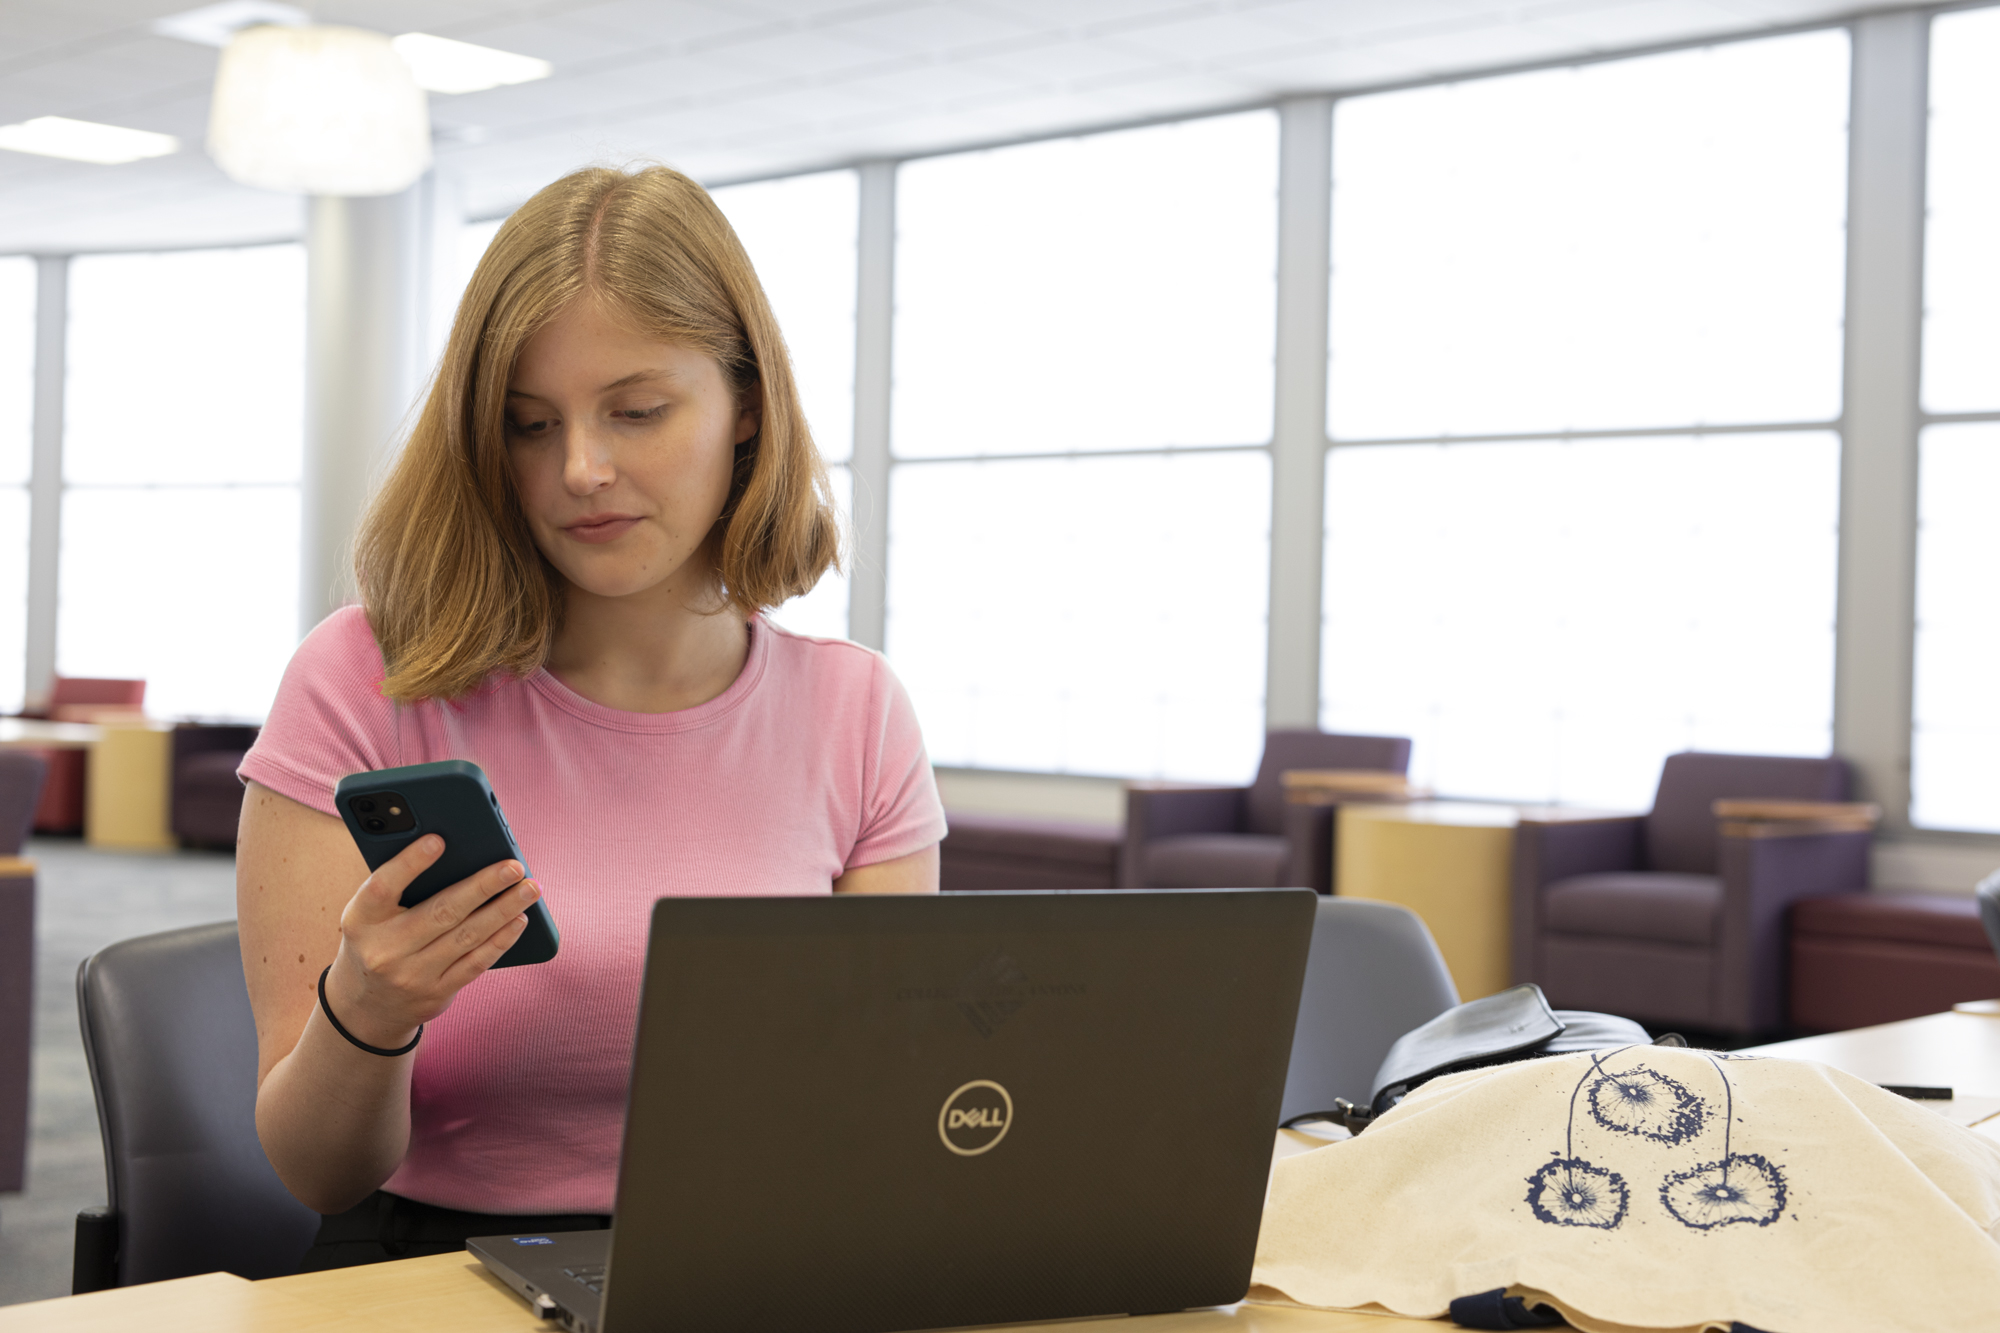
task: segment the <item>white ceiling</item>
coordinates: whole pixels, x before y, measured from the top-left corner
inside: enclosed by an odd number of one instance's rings
[[[556,69],[546,81],[431,99],[440,170],[459,181],[472,216],[501,213],[559,174],[583,163],[657,157],[712,182],[1251,103],[1291,92],[1337,91],[1833,19],[1862,7],[1849,0],[1030,0],[329,0],[309,7],[316,20],[397,32],[421,30],[549,59]],[[179,155],[100,167],[0,151],[0,253],[200,244],[297,235],[299,199],[239,187],[225,180],[201,149],[217,50],[151,34],[147,24],[198,0],[0,0],[0,124],[49,113],[176,134],[185,144]]]

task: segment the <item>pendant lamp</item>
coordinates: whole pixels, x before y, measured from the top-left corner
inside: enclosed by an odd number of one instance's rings
[[[432,163],[427,99],[407,64],[383,34],[345,27],[260,25],[238,31],[223,52],[212,97],[208,149],[225,173],[240,183],[266,189],[324,195],[369,196],[394,194],[413,184]]]

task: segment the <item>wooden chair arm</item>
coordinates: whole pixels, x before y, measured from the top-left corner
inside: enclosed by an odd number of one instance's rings
[[[1777,800],[1725,799],[1713,803],[1722,836],[1759,838],[1808,836],[1816,833],[1871,832],[1880,821],[1880,807],[1872,803],[1851,803]]]
[[[1318,806],[1338,804],[1349,801],[1408,801],[1428,795],[1424,790],[1413,786],[1403,774],[1379,770],[1333,769],[1301,769],[1282,772],[1280,779],[1288,804]]]

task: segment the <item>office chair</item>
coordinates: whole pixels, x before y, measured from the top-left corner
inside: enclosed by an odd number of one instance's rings
[[[290,1196],[263,1154],[254,1123],[257,1047],[234,920],[146,936],[111,945],[82,962],[77,980],[80,1024],[104,1137],[108,1208],[83,1210],[77,1220],[74,1291],[82,1292],[223,1270],[252,1280],[294,1273],[315,1235],[320,1217]]]
[[[1393,1041],[1460,1002],[1442,955],[1421,920],[1405,907],[1368,900],[1328,897],[1318,903],[1280,1119],[1333,1107],[1338,1097],[1367,1106],[1374,1078]]]

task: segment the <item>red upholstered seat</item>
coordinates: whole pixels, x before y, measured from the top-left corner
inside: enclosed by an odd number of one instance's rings
[[[1791,915],[1794,935],[1804,934],[1837,936],[1972,950],[1983,955],[1992,953],[1974,898],[1951,895],[1901,893],[1876,893],[1808,899],[1795,904]]]
[[[1790,1014],[1793,1025],[1806,1031],[1839,1031],[1941,1012],[1962,1001],[2000,997],[2000,963],[1981,926],[1976,899],[1955,895],[1877,893],[1802,900],[1793,906],[1790,921]]]

